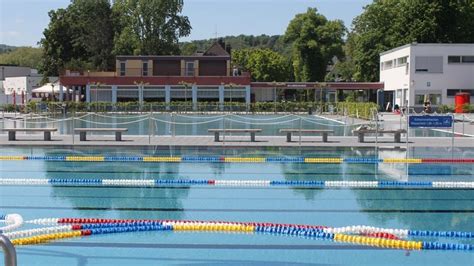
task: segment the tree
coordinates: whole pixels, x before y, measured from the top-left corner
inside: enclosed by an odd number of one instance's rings
[[[83,50],[83,61],[91,63],[98,70],[107,70],[115,65],[115,59],[112,54],[114,35],[114,26],[111,19],[112,11],[110,4],[108,0],[97,0],[93,1],[87,0],[73,0],[72,4],[68,8],[72,20],[73,42],[75,50],[79,52]]]
[[[236,36],[226,36],[222,38],[226,43],[235,49],[258,48],[268,48],[272,50],[280,53],[284,55],[289,54],[288,50],[290,50],[290,45],[282,41],[282,35],[277,35],[269,36],[264,34],[256,36],[252,35],[244,35],[243,34]],[[184,42],[180,43],[180,47],[183,55],[187,54],[190,47],[196,47],[195,51],[204,51],[212,45],[216,40],[214,39],[206,39],[204,40],[195,40],[188,42]]]
[[[38,48],[28,47],[18,47],[11,51],[6,53],[0,54],[0,64],[10,64],[38,69],[39,68],[42,56],[42,49]]]
[[[436,0],[431,1],[419,0],[376,0],[371,4],[365,7],[363,13],[354,19],[352,32],[348,40],[354,43],[354,47],[352,57],[354,61],[356,71],[355,76],[356,80],[373,81],[379,81],[379,56],[381,52],[406,44],[414,42],[423,43],[474,43],[474,1],[458,1]]]
[[[354,61],[352,57],[354,49],[354,38],[351,38],[351,34],[349,32],[347,40],[343,46],[344,56],[340,58],[335,63],[330,71],[326,76],[325,81],[334,81],[338,82],[343,81],[347,82],[356,80],[355,77],[356,69]]]
[[[118,23],[114,44],[114,50],[115,54],[129,54],[156,55],[179,54],[179,50],[178,41],[180,37],[184,37],[190,35],[191,27],[188,17],[180,15],[184,5],[183,0],[115,0],[113,7],[114,17],[117,17],[116,23]]]
[[[246,71],[252,72],[252,78],[257,81],[265,81],[269,82],[274,81],[288,81],[291,71],[289,62],[280,54],[269,49],[243,49],[239,50],[233,50],[232,54],[233,64],[242,68]]]
[[[69,26],[69,18],[66,9],[57,9],[59,10],[49,12],[50,22],[47,28],[43,31],[44,37],[40,42],[43,49],[43,59],[41,63],[40,70],[43,74],[44,77],[59,75],[60,70],[64,65],[68,61],[73,57],[72,36]]]
[[[342,21],[338,20],[333,21],[329,21],[322,15],[318,13],[316,8],[308,8],[306,13],[296,15],[294,19],[289,24],[285,33],[284,38],[285,42],[292,43],[292,60],[294,71],[296,81],[322,81],[326,74],[327,65],[334,56],[342,56],[342,51],[343,39],[345,28]]]
[[[92,66],[94,70],[107,70],[114,66],[114,61],[112,53],[113,41],[113,27],[111,19],[111,8],[108,0],[99,0],[95,1],[81,0],[73,0],[69,6],[65,9],[53,10],[49,12],[50,22],[48,26],[43,32],[44,38],[39,42],[43,49],[43,59],[40,69],[44,76],[54,76],[59,74],[61,70],[69,65],[80,66]]]
[[[181,50],[181,55],[192,55],[199,50],[197,50],[197,45],[191,42],[189,42],[184,44],[183,44],[180,50]]]

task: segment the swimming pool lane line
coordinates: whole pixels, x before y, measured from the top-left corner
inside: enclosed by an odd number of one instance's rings
[[[378,164],[382,163],[393,164],[399,163],[406,164],[421,164],[426,163],[455,164],[474,164],[474,158],[459,158],[455,159],[439,158],[361,158],[327,158],[313,157],[291,156],[265,157],[237,157],[215,156],[106,156],[98,155],[84,156],[66,155],[44,156],[0,155],[0,161],[21,161],[25,160],[48,161],[86,162],[178,162],[201,163],[297,163],[320,164],[338,164],[342,163],[357,164]]]
[[[0,221],[4,222],[7,225],[0,227],[0,233],[11,231],[20,227],[23,225],[24,221],[21,215],[17,214],[8,214],[4,215],[0,215]]]
[[[64,178],[42,179],[0,178],[0,186],[18,185],[27,186],[42,186],[46,185],[57,186],[80,186],[97,185],[105,187],[112,187],[116,186],[127,187],[161,187],[184,186],[190,187],[194,186],[203,187],[201,186],[224,187],[281,187],[312,188],[327,189],[350,188],[380,189],[389,188],[439,189],[474,189],[474,181],[377,181],[341,181],[337,180],[333,181],[313,180],[227,180],[201,179],[111,179],[89,178]]]
[[[29,224],[44,225],[71,224],[97,224],[95,225],[105,224],[110,227],[112,225],[119,223],[133,223],[160,222],[166,224],[172,224],[176,223],[192,225],[222,224],[239,225],[257,225],[269,227],[290,227],[301,228],[320,229],[327,233],[338,234],[375,234],[384,233],[401,238],[406,238],[410,236],[423,236],[436,237],[459,238],[474,238],[474,232],[448,231],[426,231],[402,229],[381,228],[377,227],[360,225],[340,227],[330,227],[323,225],[288,224],[264,222],[240,222],[218,221],[188,220],[173,220],[165,219],[161,220],[155,219],[115,219],[93,218],[42,218],[24,221]]]
[[[404,240],[399,238],[396,234],[403,236],[419,235],[408,230],[398,229],[389,229],[364,226],[354,226],[339,228],[331,228],[323,226],[265,223],[250,223],[214,221],[146,220],[110,219],[72,218],[47,218],[31,220],[26,223],[41,224],[69,224],[69,226],[58,226],[32,231],[36,229],[25,230],[21,233],[13,234],[9,236],[24,236],[11,241],[16,245],[26,245],[47,243],[54,240],[68,238],[101,234],[119,233],[145,231],[175,231],[253,233],[267,233],[279,235],[298,236],[308,238],[332,240],[336,242],[349,243],[383,248],[413,250],[431,249],[442,250],[459,250],[470,251],[474,250],[474,245],[467,244],[444,243]],[[474,237],[474,232],[453,232],[421,231],[425,232],[431,232],[435,235],[446,237],[465,238]],[[44,234],[34,235],[34,233],[50,232]],[[363,235],[352,235],[355,233]]]

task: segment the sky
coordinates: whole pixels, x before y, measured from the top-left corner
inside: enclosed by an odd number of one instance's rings
[[[250,35],[258,35],[262,34],[273,35],[283,34],[289,22],[296,14],[305,12],[308,7],[315,7],[329,19],[340,19],[349,28],[353,19],[362,12],[364,6],[373,1],[369,0],[184,0],[183,15],[188,16],[193,28],[190,35],[180,40],[184,41],[206,39],[224,36],[245,34]],[[4,44],[16,46],[37,46],[38,41],[43,37],[42,32],[49,22],[48,12],[53,9],[64,8],[69,4],[71,0],[0,0],[0,44]]]

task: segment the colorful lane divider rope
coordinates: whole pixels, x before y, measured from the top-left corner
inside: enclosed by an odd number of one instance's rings
[[[57,186],[98,186],[111,187],[115,186],[138,187],[152,187],[185,186],[244,187],[306,187],[323,189],[340,188],[364,188],[368,189],[401,188],[428,189],[474,189],[474,181],[334,181],[312,180],[229,180],[201,179],[112,179],[90,178],[62,178],[44,179],[0,178],[0,186],[17,185],[26,186],[42,186],[46,185]]]
[[[242,222],[214,221],[168,220],[105,219],[95,218],[45,218],[26,221],[18,214],[7,214],[0,217],[0,222],[4,222],[8,226],[0,227],[2,233],[11,239],[14,245],[29,245],[46,243],[56,240],[105,234],[147,231],[174,231],[227,233],[243,233],[248,234],[261,233],[277,235],[296,236],[300,237],[369,246],[381,248],[412,250],[449,250],[474,251],[474,245],[461,243],[447,243],[413,240],[415,238],[430,237],[460,239],[474,239],[474,232],[448,231],[424,231],[401,229],[380,228],[369,226],[359,226],[333,227],[318,225],[284,224],[276,223]],[[31,225],[48,226],[38,228],[15,231],[14,230],[25,223]],[[17,227],[7,227],[13,223]]]
[[[474,164],[474,158],[450,159],[422,158],[386,158],[382,159],[378,158],[325,158],[309,157],[287,156],[265,157],[236,157],[214,156],[172,156],[168,157],[164,156],[88,156],[59,155],[55,156],[11,156],[0,156],[0,161],[23,161],[23,160],[77,162],[164,162],[215,163],[295,163],[326,164],[338,164],[342,163],[363,164],[373,164],[386,163],[393,164],[397,163],[410,164],[432,163],[445,164]]]

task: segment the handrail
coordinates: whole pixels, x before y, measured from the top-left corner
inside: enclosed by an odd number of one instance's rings
[[[13,245],[9,239],[5,236],[0,234],[0,245],[2,248],[4,252],[4,265],[7,266],[17,266],[17,260],[16,251]]]

